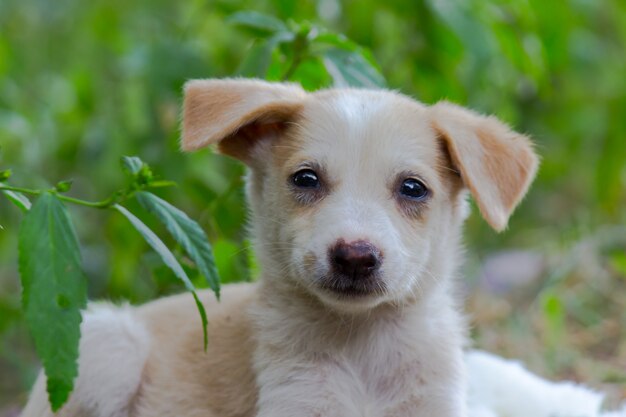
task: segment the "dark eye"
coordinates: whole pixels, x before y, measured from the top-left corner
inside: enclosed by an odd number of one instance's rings
[[[424,183],[417,179],[413,178],[406,178],[402,183],[399,190],[402,195],[408,198],[413,200],[420,201],[424,199],[428,196],[428,190],[424,184]]]
[[[295,173],[292,178],[292,181],[294,185],[300,188],[317,188],[321,185],[317,174],[313,170],[309,169],[304,169]]]

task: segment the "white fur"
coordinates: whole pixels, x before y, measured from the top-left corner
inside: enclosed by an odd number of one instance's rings
[[[70,400],[61,411],[59,415],[87,415],[97,417],[123,417],[128,415],[129,411],[128,407],[139,388],[143,371],[150,350],[150,336],[145,327],[135,316],[132,308],[128,306],[118,307],[104,303],[90,305],[89,310],[84,313],[81,328],[79,375],[75,383],[75,388]],[[45,397],[44,401],[38,402],[38,408],[25,408],[22,417],[48,416],[52,415],[48,405],[45,389],[45,379],[42,374],[34,389],[33,396]],[[30,405],[37,404],[31,400]]]
[[[121,417],[129,415],[129,394],[137,392],[140,376],[150,348],[150,338],[143,324],[132,313],[128,307],[119,308],[104,304],[92,305],[83,324],[84,337],[80,348],[90,354],[81,356],[80,375],[72,400],[59,415],[69,415],[70,410],[79,415],[89,415],[95,417]],[[581,385],[568,382],[550,382],[527,371],[519,362],[504,359],[483,351],[467,351],[464,358],[468,372],[468,417],[626,417],[626,404],[619,410],[601,412],[601,406],[604,396]],[[367,387],[350,383],[359,379],[353,368],[347,368],[332,381],[326,383],[327,388],[344,396],[342,402],[349,405],[348,415],[377,416],[381,414],[368,400]],[[45,398],[38,409],[31,407],[24,411],[23,416],[52,416]],[[34,389],[33,395],[45,395],[42,378]],[[351,398],[360,398],[359,402],[350,401]]]
[[[466,356],[469,378],[469,417],[626,417],[626,403],[622,409],[611,412],[601,412],[604,395],[578,384],[567,382],[554,383],[543,379],[529,372],[518,362],[507,360],[482,351],[469,351]]]

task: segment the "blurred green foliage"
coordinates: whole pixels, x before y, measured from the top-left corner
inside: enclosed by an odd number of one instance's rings
[[[571,319],[584,327],[607,326],[597,315],[609,314],[618,327],[616,347],[597,354],[608,360],[626,357],[626,348],[618,326],[626,326],[626,309],[601,310],[620,302],[618,294],[626,288],[624,265],[626,242],[615,238],[609,246],[595,246],[589,251],[609,281],[602,281],[602,297],[591,298],[588,285],[595,275],[572,274],[587,257],[573,255],[582,243],[626,223],[626,3],[620,0],[567,0],[563,2],[522,1],[438,0],[341,1],[239,0],[173,2],[162,0],[55,0],[4,0],[0,2],[0,169],[11,168],[21,185],[33,188],[51,186],[61,180],[74,180],[70,194],[96,201],[116,190],[124,180],[117,166],[120,155],[140,155],[164,178],[176,181],[180,187],[158,193],[199,221],[214,244],[216,262],[224,282],[250,279],[255,270],[244,227],[246,215],[241,186],[244,170],[239,163],[206,151],[184,156],[178,148],[178,125],[182,83],[191,78],[223,77],[255,70],[245,64],[263,41],[228,18],[243,10],[258,10],[283,20],[306,21],[341,33],[370,50],[390,86],[430,104],[444,98],[499,117],[534,137],[543,161],[537,182],[509,225],[512,232],[496,236],[476,214],[470,218],[466,229],[470,259],[465,275],[478,275],[477,261],[497,250],[516,247],[537,251],[546,257],[546,281],[532,298],[546,332],[561,332]],[[73,207],[91,296],[141,302],[182,288],[121,215]],[[25,333],[21,315],[16,243],[18,224],[22,214],[5,199],[0,201],[0,361],[0,402],[23,398],[36,370],[31,344]],[[302,66],[295,78],[309,80],[305,87],[314,88],[331,82],[315,62]],[[290,51],[271,55],[275,66],[286,65]],[[502,331],[518,324],[503,321]],[[560,273],[565,259],[571,267]],[[159,231],[157,221],[147,224]],[[272,79],[271,61],[266,71]],[[590,296],[581,300],[579,290]]]

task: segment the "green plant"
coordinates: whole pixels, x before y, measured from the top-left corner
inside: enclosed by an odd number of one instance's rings
[[[125,216],[193,295],[202,319],[205,348],[207,344],[207,319],[205,310],[196,293],[195,288],[179,261],[152,230],[121,204],[132,198],[136,198],[144,209],[154,214],[164,225],[193,261],[219,299],[219,280],[211,247],[203,229],[183,212],[150,192],[152,189],[174,185],[174,183],[157,179],[148,165],[136,157],[122,157],[122,164],[130,179],[128,185],[104,200],[96,202],[87,201],[63,195],[71,189],[71,181],[61,181],[52,189],[28,189],[0,183],[0,191],[24,213],[19,232],[19,266],[23,290],[22,305],[27,324],[34,339],[37,352],[43,363],[47,378],[47,388],[52,408],[56,411],[64,404],[73,388],[73,383],[78,371],[77,363],[80,334],[81,312],[87,301],[87,281],[83,271],[79,244],[70,215],[64,203],[70,203],[98,209],[113,209]],[[5,170],[0,173],[0,178],[5,181],[10,179],[11,171]],[[33,204],[26,195],[37,196]]]
[[[342,35],[306,21],[298,23],[293,21],[284,22],[268,15],[250,11],[237,12],[229,18],[230,22],[245,29],[257,38],[237,71],[237,75],[264,78],[271,81],[297,81],[308,89],[316,89],[330,85],[338,87],[385,87],[386,81],[380,73],[370,52]]]

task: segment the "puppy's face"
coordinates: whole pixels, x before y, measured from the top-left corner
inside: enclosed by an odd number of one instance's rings
[[[497,229],[503,228],[512,210],[524,193],[536,169],[536,160],[527,140],[493,119],[488,119],[451,105],[428,107],[392,92],[359,90],[332,90],[308,94],[294,86],[237,80],[194,82],[187,89],[183,147],[196,148],[219,140],[221,150],[246,162],[251,168],[248,191],[252,209],[252,226],[266,277],[281,285],[302,287],[333,308],[359,312],[382,303],[403,303],[420,297],[450,273],[455,264],[458,233],[464,216],[465,188],[471,190],[487,220]]]
[[[266,149],[258,149],[267,156],[259,158],[262,166],[258,171],[262,187],[252,186],[250,194],[258,193],[255,211],[265,213],[254,221],[269,221],[260,240],[288,272],[287,277],[293,279],[331,305],[341,308],[366,308],[385,301],[401,300],[418,292],[434,278],[428,273],[434,242],[449,232],[449,222],[458,223],[460,178],[454,172],[428,121],[425,107],[391,93],[353,90],[323,92],[311,96],[297,119]]]

